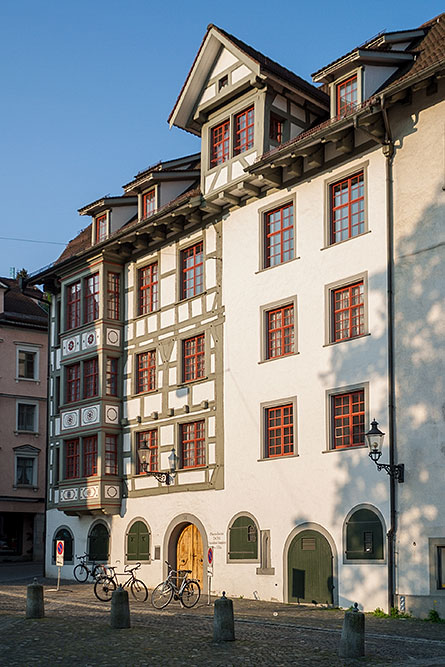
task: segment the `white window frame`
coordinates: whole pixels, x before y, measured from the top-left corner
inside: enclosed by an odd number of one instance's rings
[[[16,382],[39,382],[40,378],[39,374],[40,358],[40,350],[38,346],[28,344],[16,343]],[[34,369],[34,378],[29,378],[21,377],[19,374],[19,358],[20,352],[26,352],[35,354]]]
[[[40,450],[30,445],[25,445],[14,448],[14,488],[27,488],[38,489],[38,457],[40,453]],[[32,483],[30,484],[18,484],[18,459],[27,458],[33,460]]]
[[[16,402],[16,433],[22,433],[38,435],[39,419],[39,403],[35,401],[32,401],[24,399],[18,399]],[[27,430],[19,429],[19,405],[29,405],[34,406],[35,410],[34,415],[34,430]]]

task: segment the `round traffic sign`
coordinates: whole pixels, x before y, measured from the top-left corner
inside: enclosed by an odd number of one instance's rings
[[[211,565],[213,561],[213,551],[212,547],[209,547],[207,555],[207,557],[209,565]]]
[[[58,554],[62,554],[64,550],[64,545],[63,541],[59,541],[57,544],[57,552]]]

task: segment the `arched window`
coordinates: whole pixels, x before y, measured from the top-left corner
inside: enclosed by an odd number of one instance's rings
[[[127,534],[127,560],[132,561],[147,561],[150,557],[149,549],[150,545],[150,537],[149,530],[145,523],[141,521],[137,521],[132,524]]]
[[[91,529],[88,540],[88,554],[90,560],[103,561],[107,561],[109,554],[109,535],[108,528],[102,523],[96,523]]]
[[[73,537],[70,531],[66,528],[60,528],[55,534],[53,540],[53,560],[55,563],[56,557],[56,545],[57,541],[62,540],[64,541],[64,562],[73,562]]]
[[[258,531],[253,519],[248,516],[239,516],[232,524],[229,529],[229,560],[256,560],[258,557]]]
[[[375,512],[369,509],[359,509],[352,514],[346,524],[346,557],[349,560],[362,559],[383,559],[383,530],[381,521]]]

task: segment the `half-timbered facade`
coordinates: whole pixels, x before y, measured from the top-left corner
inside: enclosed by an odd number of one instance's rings
[[[421,123],[439,115],[443,97],[443,16],[417,29],[383,34],[313,74],[318,89],[218,27],[210,25],[169,119],[170,123],[201,137],[201,153],[149,167],[124,186],[123,196],[101,199],[80,210],[93,221],[51,268],[38,276],[56,295],[52,318],[50,450],[49,458],[48,571],[54,571],[53,543],[61,534],[94,557],[123,563],[139,559],[146,584],[155,585],[165,573],[164,561],[194,571],[205,591],[291,602],[386,607],[403,599],[419,610],[441,594],[445,543],[438,478],[434,482],[434,502],[428,529],[411,522],[407,499],[419,490],[402,425],[404,414],[421,414],[405,404],[405,388],[397,385],[398,363],[407,373],[411,365],[395,323],[406,314],[407,303],[394,261],[412,252],[402,252],[405,189],[414,153],[404,153],[404,141],[415,131],[436,153],[442,139]],[[368,456],[365,435],[374,416],[387,436],[390,462],[408,461],[404,485],[378,471]],[[419,539],[425,561],[414,568],[422,584],[415,590],[408,578],[414,564],[406,541]],[[427,188],[425,205],[438,209],[440,194]],[[437,293],[428,316],[438,318]],[[412,124],[413,109],[421,110],[417,127]],[[430,230],[418,247],[429,248]]]

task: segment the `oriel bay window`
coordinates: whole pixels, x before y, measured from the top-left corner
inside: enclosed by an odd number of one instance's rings
[[[181,251],[181,299],[188,298],[198,295],[203,292],[204,286],[203,261],[203,243],[200,242]]]
[[[105,434],[105,475],[118,475],[118,461],[117,456],[118,440],[118,436],[115,434]]]
[[[94,397],[98,395],[98,361],[97,357],[90,359],[83,362],[83,369],[84,391],[83,398],[89,398]]]
[[[80,285],[80,280],[66,287],[67,309],[67,316],[66,325],[68,330],[78,327],[81,323],[80,306],[80,296],[81,290]]]
[[[65,479],[71,479],[78,478],[80,473],[80,459],[79,438],[69,440],[65,441]]]
[[[97,436],[96,435],[92,436],[83,438],[83,473],[85,477],[97,475]]]
[[[202,466],[206,464],[205,439],[205,422],[203,420],[180,425],[181,464],[182,468],[190,468]]]
[[[144,353],[138,354],[136,358],[137,363],[136,374],[136,392],[139,393],[150,391],[156,389],[156,351],[152,350]]]
[[[97,273],[86,278],[84,282],[85,291],[84,296],[84,303],[85,307],[84,314],[84,321],[87,323],[98,319],[99,315],[99,274]]]
[[[148,448],[148,453],[146,454],[147,460],[147,471],[154,471],[158,470],[158,443],[157,430],[153,429],[148,431],[140,432],[136,434],[136,470],[137,474],[143,474],[140,460],[137,451],[144,446]]]
[[[106,359],[106,396],[118,396],[118,358],[108,357]]]
[[[138,271],[138,314],[141,315],[148,314],[158,309],[158,263],[154,262]]]
[[[333,244],[352,238],[361,234],[365,231],[365,203],[364,172],[361,171],[355,174],[335,183],[330,186],[330,218],[331,222],[330,239],[330,243]]]
[[[365,393],[364,389],[358,389],[344,393],[335,394],[330,397],[331,405],[332,435],[332,440],[331,445],[332,449],[339,449],[365,445]]]
[[[71,403],[80,400],[80,363],[76,363],[66,367],[66,390],[65,399],[67,403]]]
[[[266,268],[278,265],[288,261],[294,258],[294,208],[293,203],[289,203],[266,213],[264,217],[264,267]]]
[[[205,353],[204,344],[205,342],[204,333],[190,338],[183,341],[183,381],[187,382],[199,379],[205,377]]]
[[[112,272],[108,272],[107,277],[107,315],[109,319],[116,320],[120,320],[120,274]]]

